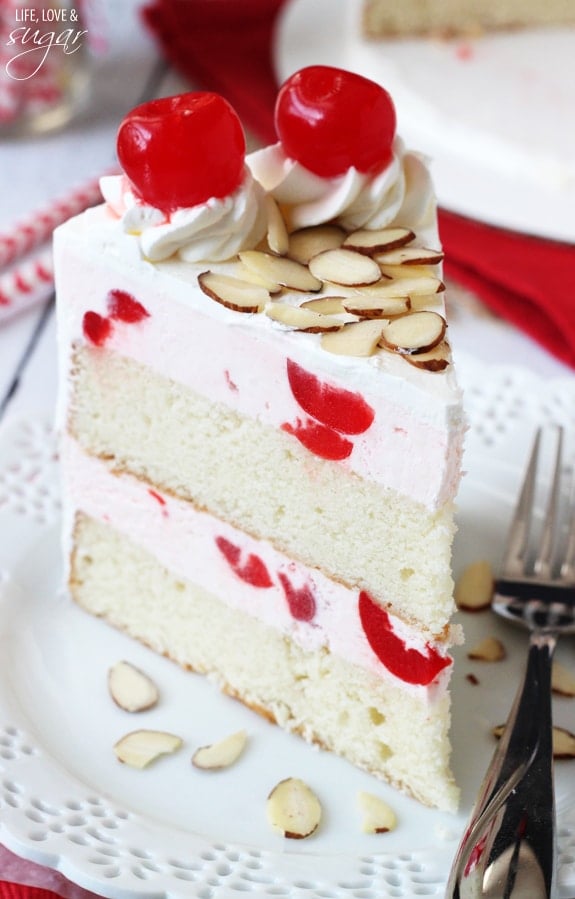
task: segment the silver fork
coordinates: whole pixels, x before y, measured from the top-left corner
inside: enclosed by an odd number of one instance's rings
[[[544,521],[535,554],[531,550],[531,537],[542,429],[537,432],[510,530],[500,578],[496,581],[493,608],[498,614],[526,626],[530,631],[527,665],[504,732],[482,784],[452,868],[445,896],[454,899],[475,899],[480,896],[500,899],[547,899],[556,895],[556,849],[553,771],[551,692],[551,664],[558,636],[575,633],[575,523],[573,486],[569,494],[570,522],[563,528],[560,513],[564,475],[562,461],[563,430],[558,428],[554,470]]]

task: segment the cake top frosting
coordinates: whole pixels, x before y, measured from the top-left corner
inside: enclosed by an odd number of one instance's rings
[[[174,257],[188,263],[206,263],[198,273],[198,286],[209,298],[235,312],[266,315],[278,328],[315,334],[322,349],[335,355],[368,356],[385,351],[400,355],[415,366],[428,371],[443,371],[450,363],[443,304],[434,195],[427,167],[421,156],[406,151],[396,132],[396,118],[392,99],[382,86],[353,73],[327,66],[310,66],[292,75],[279,90],[275,115],[279,142],[245,157],[245,140],[239,119],[228,103],[216,94],[201,92],[153,101],[137,107],[123,121],[118,132],[118,155],[126,174],[102,181],[105,199],[125,232],[136,236],[143,257],[154,264]],[[212,264],[226,261],[225,271]]]

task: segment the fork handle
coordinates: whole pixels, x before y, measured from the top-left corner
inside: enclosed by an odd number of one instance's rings
[[[557,638],[553,633],[536,631],[531,634],[526,668],[504,732],[483,782],[453,866],[446,894],[454,899],[475,899],[481,897],[548,899],[554,896],[556,851],[553,774],[551,691],[551,664]]]

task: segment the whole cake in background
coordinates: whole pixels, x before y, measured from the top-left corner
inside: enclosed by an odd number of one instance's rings
[[[381,38],[399,36],[407,37],[427,34],[440,36],[475,35],[494,30],[569,24],[575,23],[575,5],[572,0],[548,0],[544,3],[527,0],[400,0],[363,0],[362,17],[363,34],[369,38]]]
[[[460,635],[449,622],[454,608],[450,567],[454,500],[460,476],[464,421],[446,330],[434,193],[425,162],[396,136],[394,103],[384,89],[363,77],[320,65],[296,72],[281,88],[275,110],[279,142],[246,157],[243,131],[234,110],[216,94],[196,93],[154,101],[132,111],[120,125],[117,150],[125,174],[102,179],[105,204],[71,220],[58,230],[55,241],[61,373],[61,416],[67,576],[76,603],[186,668],[207,674],[222,690],[289,730],[337,754],[431,806],[454,810],[459,795],[450,770],[450,646]]]

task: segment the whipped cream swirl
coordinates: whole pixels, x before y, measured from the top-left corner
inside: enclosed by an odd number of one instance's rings
[[[362,173],[352,167],[338,178],[322,178],[286,156],[280,143],[249,154],[246,161],[254,176],[287,211],[290,227],[299,228],[335,221],[348,231],[364,228],[373,229],[384,228],[392,224],[412,228],[431,227],[435,213],[435,199],[430,176],[423,158],[416,153],[406,152],[402,141],[397,137],[394,142],[392,160],[384,170],[375,176]]]
[[[224,198],[212,198],[201,204],[188,208],[180,208],[168,214],[143,202],[135,195],[127,178],[123,175],[103,177],[100,182],[101,191],[109,208],[120,218],[124,231],[138,236],[142,253],[150,262],[160,262],[176,254],[185,262],[211,261],[215,262],[228,260],[242,250],[255,247],[266,231],[265,195],[261,185],[256,182],[246,166],[244,179],[235,192]]]

